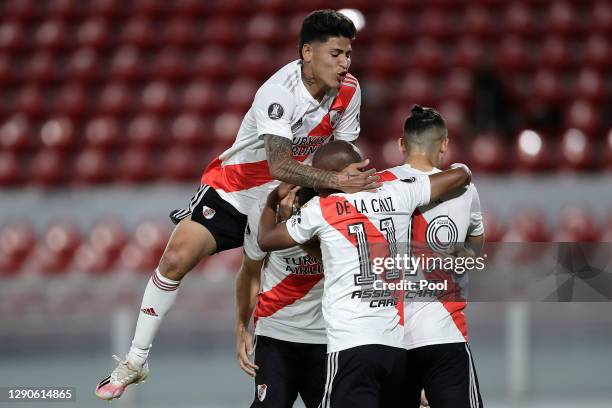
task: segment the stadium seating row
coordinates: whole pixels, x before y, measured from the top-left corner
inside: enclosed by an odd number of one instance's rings
[[[140,223],[130,233],[116,217],[99,220],[90,230],[81,231],[77,225],[67,222],[52,222],[40,236],[28,222],[14,222],[0,227],[0,275],[9,276],[21,273],[68,274],[75,271],[97,274],[103,274],[121,271],[150,273],[155,267],[165,247],[171,228],[170,223],[166,220],[155,221],[147,220]],[[597,220],[588,207],[568,206],[559,213],[553,231],[546,223],[546,218],[540,209],[527,208],[517,212],[507,223],[494,213],[485,214],[488,242],[608,242],[612,241],[612,209],[605,220]]]

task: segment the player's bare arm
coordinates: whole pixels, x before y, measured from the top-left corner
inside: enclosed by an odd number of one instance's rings
[[[249,357],[253,355],[253,339],[248,329],[250,320],[257,301],[257,297],[260,287],[260,273],[264,260],[253,260],[244,254],[241,268],[237,276],[235,288],[236,306],[237,311],[235,332],[236,334],[236,355],[240,368],[253,378],[258,367],[253,363]]]
[[[480,234],[482,235],[472,236],[468,236],[466,239],[466,246],[467,246],[472,249],[477,256],[481,253],[484,246],[485,241],[485,237],[484,234]]]
[[[431,197],[430,202],[440,197],[446,193],[469,184],[471,180],[471,173],[466,165],[457,165],[457,167],[438,173],[429,176],[431,187]]]
[[[287,230],[285,221],[277,224],[276,209],[279,203],[284,197],[279,197],[279,187],[270,193],[262,212],[260,220],[258,235],[258,244],[261,250],[268,252],[278,250],[290,248],[298,244],[290,235]]]
[[[265,146],[271,175],[276,179],[292,184],[317,189],[339,190],[348,193],[379,188],[378,177],[374,175],[375,169],[360,171],[369,164],[368,160],[352,164],[339,173],[315,168],[301,163],[292,158],[292,141],[286,138],[273,135],[264,135]]]

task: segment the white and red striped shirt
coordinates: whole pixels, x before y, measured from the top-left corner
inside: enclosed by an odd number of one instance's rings
[[[255,334],[291,342],[315,344],[326,344],[327,340],[321,306],[323,290],[323,268],[321,263],[315,258],[309,255],[298,246],[283,250],[267,253],[262,251],[257,244],[257,237],[262,206],[259,206],[248,214],[248,224],[244,238],[244,251],[249,258],[255,260],[266,259],[262,269],[261,286],[257,304],[254,312]]]
[[[468,236],[478,236],[484,233],[479,197],[475,186],[471,184],[460,193],[451,192],[432,203],[417,209],[412,216],[411,242],[414,247],[432,248],[464,242]],[[403,348],[410,349],[428,345],[464,342],[468,341],[467,323],[464,311],[467,306],[467,301],[463,295],[462,280],[468,278],[464,276],[449,283],[449,290],[456,291],[457,295],[452,296],[453,300],[465,299],[461,301],[450,301],[440,300],[428,301],[418,300],[405,303]],[[405,164],[381,172],[380,176],[384,181],[437,173],[441,171],[435,168],[427,173]],[[438,278],[435,272],[424,273],[419,270],[419,278]],[[447,279],[448,275],[444,273],[443,278]]]
[[[293,158],[302,162],[309,163],[314,152],[332,136],[339,140],[354,141],[360,133],[359,116],[361,94],[358,82],[354,76],[348,74],[339,88],[330,90],[320,102],[313,98],[301,80],[301,62],[297,60],[290,63],[279,70],[260,87],[255,96],[253,104],[243,119],[234,144],[209,164],[202,177],[201,182],[214,188],[220,196],[231,204],[239,211],[245,214],[273,189],[279,183],[270,176],[262,135],[269,134],[284,137],[293,141]]]

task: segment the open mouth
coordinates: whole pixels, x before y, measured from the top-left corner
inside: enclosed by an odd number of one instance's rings
[[[347,72],[344,72],[337,75],[338,82],[342,82],[346,77],[347,76]]]

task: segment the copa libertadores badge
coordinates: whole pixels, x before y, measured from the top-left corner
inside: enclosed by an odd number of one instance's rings
[[[272,103],[268,108],[268,114],[269,118],[275,120],[279,119],[283,116],[284,112],[284,108],[278,103]]]

